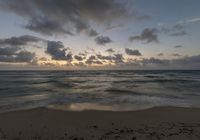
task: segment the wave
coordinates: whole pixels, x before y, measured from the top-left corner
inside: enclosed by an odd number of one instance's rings
[[[134,97],[137,95],[138,96],[153,97],[163,98],[176,99],[184,99],[184,97],[183,96],[179,94],[175,95],[169,94],[165,94],[161,92],[159,93],[150,93],[146,92],[145,94],[145,92],[141,92],[140,90],[140,92],[126,89],[108,88],[110,89],[106,89],[105,91],[110,94],[115,95],[119,95],[117,96],[122,95],[120,96],[126,95],[130,95]]]
[[[169,105],[174,104],[179,105],[177,104],[183,105],[184,103],[200,107],[200,103],[198,103],[200,99],[200,71],[19,71],[21,72],[16,71],[8,72],[0,72],[0,107],[6,102],[9,104],[10,108],[19,108],[21,104],[27,107],[36,106],[45,105],[43,106],[58,104],[79,103],[90,102],[102,104],[130,104],[133,106],[141,105],[145,106],[160,105],[164,104]],[[31,98],[25,98],[28,97],[34,97],[34,95],[38,95],[37,100],[31,102]],[[45,99],[39,96],[44,94],[47,95]],[[21,102],[17,101],[21,98]]]

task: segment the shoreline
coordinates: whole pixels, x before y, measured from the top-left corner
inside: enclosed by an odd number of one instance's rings
[[[156,107],[148,109],[133,111],[99,111],[95,110],[77,111],[64,111],[46,108],[40,108],[27,110],[8,112],[4,113],[0,113],[0,140],[25,140],[29,139],[42,140],[80,140],[119,139],[127,140],[130,139],[176,139],[200,139],[200,109],[196,108],[167,107],[166,107]]]

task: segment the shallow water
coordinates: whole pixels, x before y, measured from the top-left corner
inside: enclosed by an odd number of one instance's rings
[[[193,107],[200,107],[200,71],[152,71],[8,71],[0,71],[0,112],[5,111],[27,109],[39,107],[58,106],[63,106],[68,105],[73,106],[73,110],[88,109],[95,109],[95,105],[98,110],[135,110],[158,106],[170,106]]]

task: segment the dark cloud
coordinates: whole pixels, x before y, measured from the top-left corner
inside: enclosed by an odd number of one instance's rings
[[[150,65],[153,66],[151,65],[164,66],[169,65],[170,61],[165,59],[159,59],[152,57],[151,58],[147,59],[149,58],[145,58],[139,61],[138,62],[144,66],[149,65]]]
[[[57,65],[57,64],[52,63],[48,62],[45,62],[41,64],[48,67],[53,67]]]
[[[70,62],[73,61],[73,54],[71,52],[67,54],[66,57],[66,61]]]
[[[114,56],[106,56],[99,54],[96,55],[98,59],[103,60],[111,61],[114,60]]]
[[[158,33],[157,29],[153,28],[152,29],[148,28],[145,28],[140,35],[135,36],[131,36],[129,37],[129,41],[133,42],[134,41],[143,41],[147,43],[154,42],[158,43],[159,41],[158,40],[157,31]]]
[[[52,36],[54,34],[62,34],[75,35],[72,32],[67,30],[63,27],[62,28],[62,24],[56,21],[50,20],[48,18],[36,17],[38,18],[34,18],[30,20],[28,24],[23,27],[26,28],[35,32],[36,32],[46,35]]]
[[[77,55],[75,55],[74,58],[79,61],[83,61],[85,58],[85,57]]]
[[[84,57],[86,57],[88,53],[87,51],[83,51],[85,52],[81,52],[77,55]]]
[[[142,41],[148,43],[154,42],[158,43],[159,42],[158,38],[158,34],[161,33],[162,33],[172,36],[182,36],[187,34],[186,30],[185,32],[185,27],[181,24],[177,24],[171,27],[167,27],[155,28],[145,28],[140,35],[132,36],[129,37],[129,41],[131,42],[136,41]]]
[[[74,63],[74,66],[85,67],[86,65],[82,62],[77,62],[79,63]]]
[[[19,62],[32,62],[33,61],[35,57],[35,53],[30,52],[26,51],[21,51],[17,54],[16,61]]]
[[[152,57],[150,58],[144,58],[139,60],[135,59],[134,60],[130,59],[126,62],[122,63],[117,66],[119,66],[123,68],[137,68],[141,69],[140,68],[144,69],[149,68],[155,68],[168,67],[170,64],[171,63],[170,60],[164,59],[159,59]]]
[[[195,55],[197,56],[183,57],[183,58],[168,60],[170,59],[160,59],[152,57],[150,58],[144,58],[139,60],[135,59],[134,60],[130,59],[127,62],[121,63],[118,65],[116,65],[122,68],[141,69],[199,69],[200,67],[200,55]]]
[[[97,57],[93,55],[89,57],[85,62],[85,63],[89,65],[96,64],[103,64],[101,61],[96,58]]]
[[[172,36],[182,36],[188,34],[184,31],[179,31],[181,32],[176,32],[169,34]]]
[[[182,36],[187,34],[186,30],[185,32],[185,27],[181,24],[177,24],[172,27],[167,27],[169,28],[164,27],[163,26],[160,30],[160,32],[166,33],[164,34],[169,34],[171,36]]]
[[[96,57],[101,60],[103,61],[107,60],[105,61],[109,61],[115,63],[116,64],[121,63],[125,62],[124,61],[123,62],[124,58],[122,54],[116,54],[108,56],[100,55],[102,54],[97,54]]]
[[[176,30],[180,30],[184,29],[184,26],[180,24],[177,24],[173,26],[173,29]]]
[[[200,67],[200,55],[196,55],[196,56],[185,57],[177,59],[170,60],[159,60],[164,64],[164,62],[162,61],[169,61],[167,62],[169,63],[164,65],[166,66],[169,68],[174,68],[189,69],[199,69]]]
[[[100,33],[96,33],[98,32],[93,29],[91,29],[84,32],[90,37],[94,37],[98,35]]]
[[[99,54],[95,56],[97,57],[97,58],[103,61],[106,61],[104,60],[112,62],[116,64],[123,63],[124,62],[124,58],[122,54],[116,54],[108,56],[104,56],[104,55]]]
[[[112,41],[109,37],[105,36],[99,36],[95,38],[95,42],[99,45],[105,45],[112,42]]]
[[[200,67],[200,55],[198,55],[194,56],[186,57],[178,59],[174,59],[173,62],[174,64],[184,67],[191,67],[191,68],[195,67],[199,69]]]
[[[86,64],[90,64],[88,65],[93,64],[97,64],[102,65],[103,63],[101,61],[97,60],[93,61],[92,61],[88,63],[88,61],[86,61]]]
[[[124,58],[122,54],[114,54],[114,59],[112,60],[114,60],[116,64],[121,63],[123,63],[124,62]]]
[[[134,50],[127,48],[125,48],[125,51],[127,55],[136,56],[142,56],[142,54],[138,51],[140,50]]]
[[[0,55],[4,55],[9,56],[13,55],[17,53],[17,51],[21,50],[21,48],[19,47],[3,47],[5,48],[0,48]]]
[[[67,50],[62,43],[63,42],[49,41],[47,43],[47,48],[46,53],[52,56],[52,59],[57,60],[66,60],[66,50]]]
[[[33,36],[25,35],[26,36],[14,37],[13,37],[5,39],[0,39],[0,62],[15,63],[31,63],[35,62],[36,58],[36,57],[35,53],[30,52],[23,49],[22,50],[22,46],[24,46],[31,42],[37,42],[41,40],[41,39],[38,38]]]
[[[115,29],[124,27],[124,25],[122,24],[118,24],[116,25],[112,25],[107,27],[106,30],[107,31],[114,30]]]
[[[116,51],[111,48],[109,49],[107,49],[106,52],[110,53],[114,53]]]
[[[173,53],[172,56],[178,57],[182,56],[181,55],[177,53]]]
[[[12,55],[8,54],[10,55],[0,55],[0,62],[4,62],[15,63],[32,63],[34,61],[35,57],[35,53],[33,53],[26,51],[21,51]]]
[[[93,55],[88,58],[91,60],[96,60],[96,56]]]
[[[41,41],[41,39],[33,36],[28,35],[24,35],[24,36],[17,37],[13,37],[4,39],[0,39],[0,47],[3,46],[7,45],[14,46],[20,46],[27,45],[29,43],[33,42],[37,42]]]
[[[96,52],[94,48],[87,47],[87,50],[84,51],[85,54],[96,54]]]
[[[58,41],[47,41],[47,48],[46,53],[50,55],[51,55],[52,59],[55,60],[59,60],[72,61],[73,57],[71,53],[66,54],[68,53],[66,53],[67,50],[64,46],[62,42]]]
[[[38,43],[45,40],[42,39],[34,36],[28,35],[22,35],[24,36],[15,37],[0,39],[0,55],[1,59],[0,61],[5,62],[9,62],[16,63],[25,62],[35,64],[37,63],[37,58],[36,60],[35,56],[36,58],[35,53],[34,53],[27,51],[27,47],[32,46],[30,47],[41,48],[41,46],[38,46]]]
[[[156,56],[162,57],[160,56],[164,56],[164,54],[163,53],[160,53]]]
[[[45,57],[43,57],[38,59],[41,61],[47,61],[49,60]]]
[[[90,0],[21,0],[20,2],[15,0],[1,0],[0,5],[2,10],[12,12],[22,17],[27,20],[27,24],[24,27],[33,31],[48,35],[61,34],[68,34],[72,35],[75,33],[79,33],[83,32],[90,36],[96,36],[98,33],[92,28],[90,24],[91,22],[99,24],[110,22],[114,22],[116,20],[122,19],[126,19],[131,17],[137,20],[150,18],[147,16],[139,15],[138,12],[129,12],[135,10],[128,9],[127,5],[128,1],[116,0],[94,0],[96,1]]]
[[[181,45],[178,45],[174,46],[174,48],[181,48],[185,47]]]
[[[90,28],[88,24],[80,22],[75,25],[76,29],[76,32],[79,33],[84,33],[90,37],[94,37],[98,35],[97,31],[93,29]]]

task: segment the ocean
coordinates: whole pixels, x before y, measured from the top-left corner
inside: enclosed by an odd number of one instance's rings
[[[103,110],[111,110],[118,111],[137,110],[155,107],[166,106],[189,107],[193,107],[200,108],[200,71],[184,70],[141,70],[124,71],[110,70],[109,71],[103,70],[87,71],[0,71],[0,112],[17,110],[30,109],[41,107],[48,107],[57,109],[76,110],[78,111],[90,109]]]

